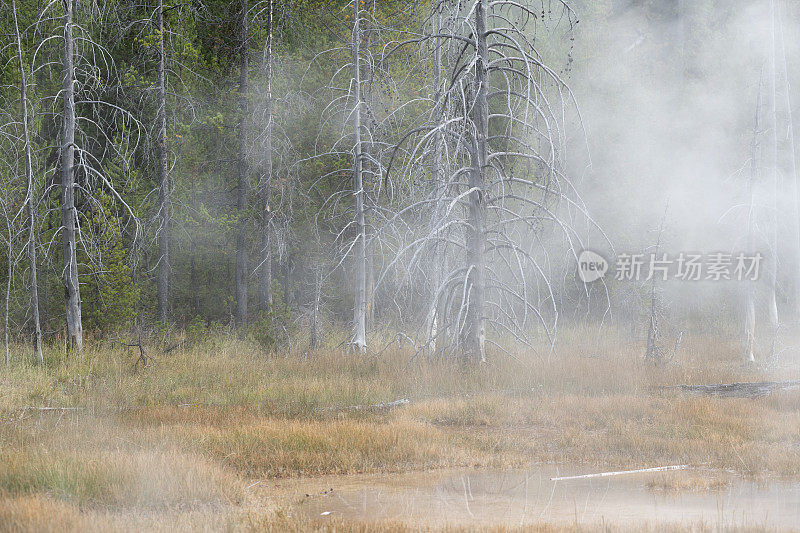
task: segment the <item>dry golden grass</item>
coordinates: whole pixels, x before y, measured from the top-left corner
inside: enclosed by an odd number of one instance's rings
[[[726,489],[732,484],[732,480],[728,477],[715,472],[704,472],[700,475],[693,473],[686,475],[675,475],[669,476],[663,475],[647,481],[645,485],[650,491],[673,492],[682,492],[686,491],[695,492],[705,492]]]
[[[755,476],[800,477],[800,391],[790,391],[759,399],[706,398],[655,390],[659,385],[798,378],[797,370],[774,371],[738,363],[738,346],[725,340],[688,338],[676,362],[660,369],[640,363],[640,346],[612,333],[573,331],[561,342],[567,347],[548,360],[546,355],[495,356],[489,364],[475,367],[411,357],[405,350],[388,350],[380,356],[348,356],[331,349],[307,354],[268,355],[246,341],[221,337],[161,356],[152,367],[133,369],[134,354],[114,345],[90,345],[80,356],[50,351],[44,368],[17,361],[0,373],[0,530],[194,530],[198,529],[267,530],[406,531],[405,524],[318,523],[292,514],[292,498],[251,487],[266,479],[337,474],[397,472],[456,467],[507,467],[556,462],[612,469],[688,462]],[[347,408],[406,398],[411,403],[393,410]],[[705,490],[697,480],[662,490]],[[80,407],[71,411],[38,411],[39,406]],[[561,531],[564,526],[543,525],[534,531]]]

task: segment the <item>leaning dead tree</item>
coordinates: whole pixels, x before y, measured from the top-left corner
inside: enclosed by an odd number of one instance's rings
[[[559,312],[550,278],[556,241],[566,246],[567,254],[574,257],[586,238],[573,226],[567,209],[584,217],[585,209],[566,173],[566,117],[573,116],[579,121],[569,89],[557,71],[547,65],[533,44],[557,27],[556,34],[570,31],[577,18],[566,3],[559,3],[555,15],[544,5],[541,14],[529,5],[509,0],[473,0],[466,2],[441,2],[433,17],[433,30],[414,37],[415,42],[442,42],[441,85],[435,84],[428,120],[408,133],[387,171],[394,181],[415,182],[416,199],[391,218],[395,223],[408,229],[381,281],[388,277],[390,268],[408,271],[408,281],[421,277],[433,296],[429,301],[421,344],[477,361],[485,360],[486,344],[502,347],[508,339],[530,346],[531,332],[541,331],[554,344]],[[436,249],[439,272],[429,270],[424,257]],[[420,177],[433,174],[432,183],[420,183]]]

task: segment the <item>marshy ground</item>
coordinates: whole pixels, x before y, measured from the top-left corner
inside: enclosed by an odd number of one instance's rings
[[[416,357],[401,348],[375,356],[347,355],[333,349],[304,354],[267,354],[249,342],[221,336],[195,342],[159,356],[148,368],[134,367],[136,354],[116,344],[93,345],[80,354],[65,355],[52,348],[43,368],[19,361],[0,371],[0,530],[332,530],[341,531],[496,528],[553,531],[604,528],[615,530],[673,530],[676,526],[697,530],[791,530],[800,505],[800,390],[785,391],[758,398],[717,398],[659,389],[663,385],[799,379],[800,363],[789,354],[778,364],[764,366],[739,363],[737,343],[713,337],[688,337],[674,362],[658,368],[641,362],[641,345],[610,332],[599,343],[594,335],[577,331],[566,334],[556,355],[495,356],[488,364],[474,367]],[[552,473],[585,473],[676,464],[691,464],[689,470],[552,485]],[[391,408],[358,408],[400,399],[410,401]]]

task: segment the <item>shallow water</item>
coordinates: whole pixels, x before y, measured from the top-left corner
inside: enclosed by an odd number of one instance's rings
[[[612,477],[559,481],[550,481],[550,477],[590,473],[597,470],[548,466],[535,466],[525,471],[471,471],[393,476],[340,483],[331,482],[332,491],[308,495],[299,505],[301,511],[314,518],[339,517],[361,521],[390,520],[429,526],[458,525],[474,526],[491,525],[515,526],[541,522],[579,524],[680,524],[688,526],[702,523],[711,527],[748,526],[800,530],[800,483],[778,481],[762,484],[742,479],[731,474],[698,470],[634,474]],[[696,490],[710,478],[718,488]],[[674,485],[693,488],[679,490],[665,490],[660,487]]]

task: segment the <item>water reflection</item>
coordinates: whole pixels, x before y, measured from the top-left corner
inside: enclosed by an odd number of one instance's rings
[[[614,477],[551,481],[551,477],[586,473],[590,469],[547,466],[537,466],[524,471],[472,471],[394,476],[359,483],[307,498],[300,506],[311,517],[337,516],[360,521],[392,520],[421,525],[499,525],[514,526],[543,522],[587,525],[604,523],[623,524],[651,523],[693,525],[700,523],[715,527],[746,526],[792,528],[800,526],[800,484],[795,482],[756,483],[730,474],[700,470],[635,474]]]

